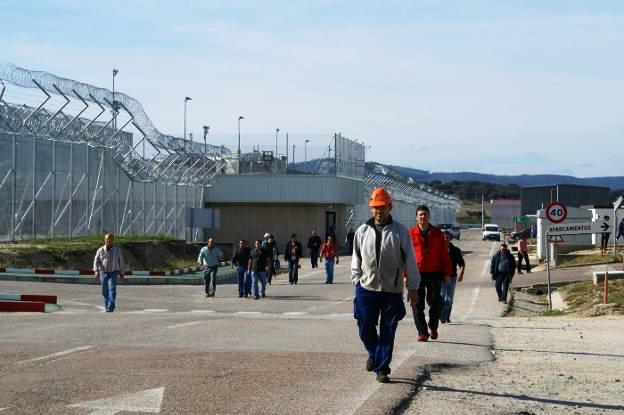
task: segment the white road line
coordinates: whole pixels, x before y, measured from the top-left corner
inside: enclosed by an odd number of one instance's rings
[[[213,310],[193,310],[189,311],[192,313],[196,313],[200,314],[205,313],[215,313],[215,311]]]
[[[476,287],[472,291],[467,312],[459,320],[463,321],[469,318],[473,312],[479,297],[480,291],[480,287]],[[484,262],[483,267],[479,276],[481,280],[485,278],[489,273],[490,260],[489,259]],[[491,258],[496,247],[496,245],[492,244],[490,251],[487,258]]]
[[[192,321],[194,322],[182,323],[164,327],[166,329],[170,329],[189,326],[195,325],[201,323],[201,321]]]
[[[17,362],[17,364],[22,364],[35,362],[45,360],[51,359],[59,357],[68,355],[72,353],[88,350],[93,348],[93,346],[82,346],[80,347],[74,348],[44,356],[32,359],[25,360]]]
[[[256,315],[263,314],[262,312],[258,311],[237,311],[237,312],[233,314],[242,315]]]
[[[104,306],[91,304],[87,303],[79,302],[77,301],[65,300],[64,303],[68,303],[85,306],[96,308],[100,310],[104,310]]]
[[[144,309],[143,312],[152,313],[163,313],[168,311],[168,309]]]
[[[306,315],[309,313],[305,312],[284,312],[283,315],[295,316],[300,315]]]

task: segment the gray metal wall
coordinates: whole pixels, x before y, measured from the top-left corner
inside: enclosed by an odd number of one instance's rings
[[[578,207],[588,205],[594,205],[607,204],[609,189],[605,187],[590,186],[572,185],[562,185],[527,187],[520,188],[521,202],[521,215],[534,214],[543,207],[545,208],[550,202],[557,200],[557,186],[558,188],[559,200],[567,206],[574,207]]]

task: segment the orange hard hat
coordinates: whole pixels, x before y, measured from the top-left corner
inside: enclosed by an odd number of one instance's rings
[[[385,189],[381,188],[375,188],[371,194],[369,202],[369,206],[372,207],[391,205],[392,203],[390,195]]]

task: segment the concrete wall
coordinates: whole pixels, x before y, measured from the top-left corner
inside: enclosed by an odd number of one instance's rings
[[[520,202],[519,200],[517,204],[511,204],[505,203],[503,204],[494,202],[492,205],[492,216],[491,223],[497,224],[501,228],[509,230],[514,229],[513,217],[519,217],[521,209]]]
[[[326,212],[336,212],[336,235],[339,246],[343,246],[346,235],[345,225],[347,213],[352,207],[344,205],[336,205],[331,208],[327,205],[281,204],[225,204],[207,203],[206,207],[220,209],[220,229],[207,230],[206,237],[211,237],[222,243],[228,242],[235,243],[241,238],[250,241],[262,238],[266,231],[274,235],[281,253],[285,244],[289,239],[291,233],[298,233],[298,239],[306,249],[307,242],[312,230],[316,230],[322,240],[325,236],[325,224]]]

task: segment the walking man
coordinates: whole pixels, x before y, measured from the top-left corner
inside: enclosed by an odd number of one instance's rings
[[[243,296],[247,298],[251,292],[251,275],[248,271],[251,250],[247,245],[247,240],[240,239],[238,248],[237,248],[232,258],[232,266],[236,266],[236,270],[238,283],[238,288],[239,298],[243,297]]]
[[[271,233],[267,239],[262,245],[262,248],[266,250],[268,254],[270,259],[269,264],[269,271],[267,275],[267,281],[270,286],[273,278],[272,277],[276,275],[276,268],[275,266],[278,259],[279,252],[277,248],[277,244],[273,235]]]
[[[509,251],[507,245],[502,243],[499,250],[493,257],[491,261],[490,273],[492,278],[495,282],[495,286],[498,297],[498,301],[507,304],[507,298],[508,288],[513,278],[516,267],[514,256]]]
[[[601,256],[608,254],[608,244],[611,232],[604,232],[602,233],[601,234],[601,243],[600,247],[601,251]],[[605,215],[603,221],[609,224],[610,218],[608,215]]]
[[[384,188],[374,188],[368,203],[373,217],[357,229],[354,238],[354,251],[351,262],[351,271],[352,281],[355,286],[354,317],[357,321],[360,337],[368,354],[366,370],[375,372],[377,381],[384,383],[389,382],[390,366],[392,358],[396,328],[406,313],[402,295],[404,287],[403,275],[406,274],[407,300],[413,308],[418,300],[418,289],[420,278],[407,228],[394,220],[390,214],[392,203],[390,196]]]
[[[531,274],[531,269],[529,260],[528,251],[528,246],[527,242],[528,236],[524,234],[517,244],[518,252],[518,265],[517,263],[518,274],[522,274],[521,269],[522,260],[524,259],[526,266],[526,272]]]
[[[427,206],[422,205],[417,208],[416,215],[417,225],[410,229],[410,234],[416,259],[421,277],[419,288],[419,301],[412,309],[415,323],[418,333],[418,341],[425,342],[430,338],[434,340],[438,338],[438,327],[443,305],[443,301],[441,293],[443,283],[449,284],[452,271],[451,261],[442,231],[438,228],[430,224],[430,213]],[[429,322],[427,323],[424,312],[425,306],[425,298],[429,307]]]
[[[319,236],[317,235],[315,230],[312,230],[311,236],[309,238],[307,247],[309,249],[312,268],[318,268],[318,260],[320,247],[322,242]]]
[[[216,286],[217,282],[216,278],[219,265],[219,261],[223,258],[223,252],[215,244],[213,239],[209,238],[206,246],[201,249],[197,261],[199,266],[203,267],[203,273],[205,285],[205,289],[206,297],[214,297],[216,292]]]
[[[624,218],[623,218],[620,223],[618,227],[618,231],[616,239],[616,243],[619,241],[620,237],[624,238]]]
[[[269,253],[263,248],[260,240],[256,240],[254,246],[254,250],[251,251],[248,266],[248,270],[252,277],[254,299],[258,300],[261,294],[263,298],[266,297],[266,287],[267,283],[266,276],[270,269],[269,263],[270,259]],[[261,291],[259,291],[258,283],[260,282],[261,286]]]
[[[325,259],[326,280],[325,284],[333,284],[334,264],[339,264],[338,250],[336,245],[333,240],[333,236],[329,235],[326,242],[321,246],[320,255],[321,253],[321,262]]]
[[[113,312],[115,308],[116,293],[116,289],[118,277],[124,279],[124,262],[122,253],[120,248],[114,244],[114,234],[106,234],[104,240],[104,245],[97,250],[95,255],[93,269],[96,277],[100,279],[102,294],[104,298],[105,312]]]
[[[288,261],[288,269],[289,281],[290,285],[298,283],[298,275],[299,261],[302,256],[302,244],[296,240],[297,235],[293,233],[289,242],[286,244],[284,252],[285,259]]]
[[[451,277],[448,283],[443,283],[441,294],[443,298],[443,306],[440,319],[440,323],[451,323],[450,315],[451,315],[455,289],[458,282],[462,282],[465,269],[465,263],[460,249],[451,243],[453,237],[451,231],[445,231],[444,233],[445,241],[451,262]],[[457,269],[459,266],[459,274]]]

